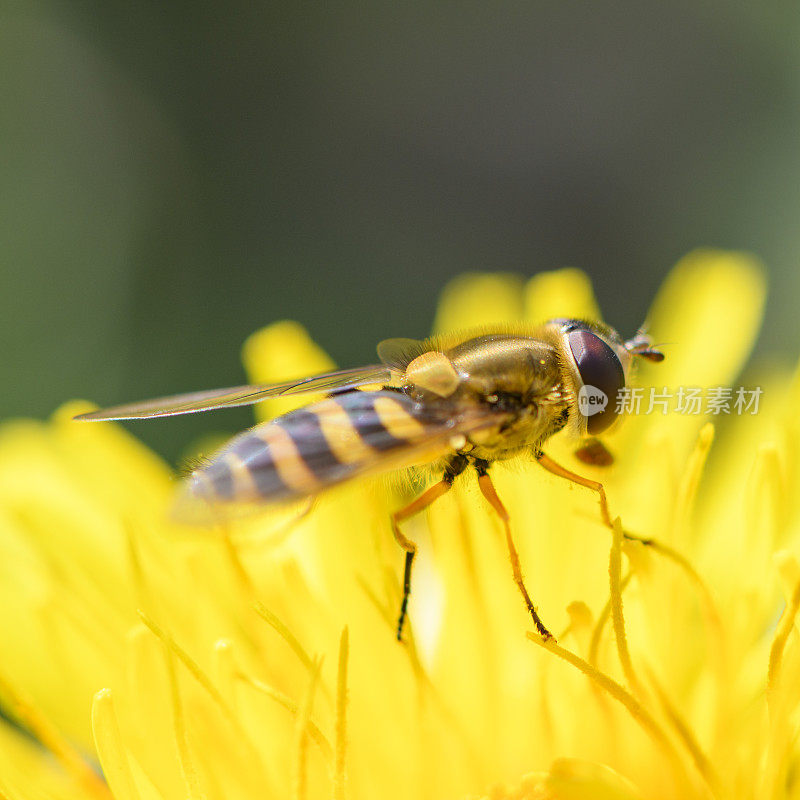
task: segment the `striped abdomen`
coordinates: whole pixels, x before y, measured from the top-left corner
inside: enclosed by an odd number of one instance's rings
[[[188,492],[195,497],[212,502],[263,502],[289,500],[313,494],[328,486],[369,470],[409,465],[401,462],[404,455],[413,456],[435,433],[448,430],[446,420],[437,420],[406,395],[393,390],[369,391],[354,390],[341,393],[259,425],[235,437],[203,467],[195,471],[189,479]]]

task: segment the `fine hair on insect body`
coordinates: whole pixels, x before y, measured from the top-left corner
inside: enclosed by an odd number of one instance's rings
[[[613,527],[603,485],[563,467],[544,452],[545,443],[558,431],[568,430],[582,442],[575,455],[586,464],[606,465],[613,459],[597,438],[617,420],[620,395],[629,384],[634,360],[662,361],[663,355],[642,331],[626,342],[609,326],[588,320],[557,318],[537,326],[511,326],[458,333],[426,340],[389,339],[378,344],[379,363],[277,384],[243,386],[191,393],[123,405],[79,415],[77,420],[113,420],[163,417],[252,404],[268,398],[301,394],[324,394],[323,398],[252,428],[234,437],[213,456],[198,463],[182,483],[181,498],[184,503],[201,502],[220,509],[312,498],[333,485],[364,476],[426,465],[438,479],[407,505],[389,515],[393,536],[404,552],[403,593],[395,634],[401,639],[407,613],[416,545],[402,533],[401,524],[449,491],[460,474],[474,472],[482,496],[502,521],[513,578],[540,636],[553,638],[538,614],[525,585],[508,514],[489,475],[493,464],[523,455],[531,456],[547,471],[597,493],[603,524]]]

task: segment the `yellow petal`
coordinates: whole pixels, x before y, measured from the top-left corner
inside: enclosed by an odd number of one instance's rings
[[[567,317],[595,319],[599,320],[601,316],[593,291],[590,279],[583,271],[576,268],[563,268],[558,270],[540,273],[529,280],[524,289],[524,316],[530,322],[538,324],[552,318]]]
[[[642,394],[641,410],[611,433],[617,449],[635,455],[655,430],[672,442],[673,450],[681,459],[688,452],[705,417],[702,413],[672,413],[664,416],[657,409],[647,414],[651,387],[656,392],[666,391],[674,410],[679,389],[700,387],[704,408],[707,390],[721,387],[735,388],[733,382],[751,351],[761,322],[766,290],[765,280],[760,263],[753,257],[743,253],[712,250],[698,250],[684,257],[671,272],[659,292],[648,318],[646,328],[655,343],[665,354],[665,361],[656,364],[638,361],[633,383]]]
[[[760,325],[766,293],[766,284],[761,264],[753,257],[744,253],[710,250],[698,250],[683,258],[675,267],[661,288],[648,318],[648,331],[658,344],[662,343],[666,358],[663,364],[651,366],[647,371],[659,384],[709,387],[728,384],[733,380],[750,352]]]
[[[5,800],[26,800],[30,798],[57,798],[61,800],[111,800],[99,785],[95,793],[77,777],[66,772],[49,751],[45,750],[39,742],[14,725],[3,722],[0,726],[0,799]]]
[[[565,758],[555,761],[544,784],[549,792],[547,797],[553,800],[615,800],[642,800],[643,796],[629,781],[607,766],[591,762]]]
[[[244,366],[252,383],[275,383],[325,372],[334,369],[334,362],[310,337],[302,326],[292,321],[282,321],[269,326],[251,335],[244,344],[242,354]],[[265,401],[256,406],[256,415],[259,420],[265,420],[306,404],[314,397],[309,395],[298,396]]]
[[[248,539],[235,522],[211,534],[176,532],[157,511],[169,488],[169,471],[116,426],[18,423],[0,433],[0,634],[5,645],[0,698],[31,697],[26,720],[38,743],[0,721],[0,799],[86,797],[62,765],[101,762],[113,794],[122,799],[212,798],[293,797],[484,797],[493,800],[621,800],[784,796],[800,758],[794,730],[800,706],[800,658],[793,612],[774,631],[781,605],[778,574],[793,588],[798,585],[798,430],[793,391],[784,372],[766,387],[759,416],[720,421],[714,447],[699,415],[682,450],[671,415],[641,416],[641,436],[616,449],[617,464],[603,474],[612,508],[636,533],[659,536],[661,548],[632,544],[613,551],[614,604],[609,604],[608,535],[599,522],[596,495],[524,465],[492,468],[499,495],[507,507],[527,586],[560,644],[531,648],[524,634],[533,626],[512,579],[503,527],[468,474],[426,513],[402,522],[403,533],[418,544],[406,642],[394,640],[403,576],[403,555],[392,539],[389,513],[404,503],[375,484],[357,482],[332,491],[291,524],[291,534],[274,547],[256,526]],[[692,367],[697,342],[714,342],[706,325],[722,335],[718,362],[706,351],[702,365],[715,380],[734,369],[731,340],[740,361],[747,348],[741,328],[755,325],[761,279],[746,257],[705,253],[679,265],[653,315],[691,339],[685,353],[678,342],[663,366]],[[574,269],[536,277],[525,289],[508,276],[469,276],[451,287],[441,309],[447,328],[557,315],[597,315],[587,278]],[[296,324],[282,323],[253,336],[244,351],[254,381],[273,381],[330,368],[330,362]],[[622,687],[621,634],[640,687],[636,697]],[[776,571],[771,557],[776,546],[787,552]],[[94,695],[93,741],[86,730]],[[138,608],[148,627],[130,625]],[[722,492],[708,504],[709,486]]]
[[[522,294],[522,281],[518,276],[502,273],[468,273],[453,280],[444,288],[437,312],[434,325],[434,333],[441,333],[477,327],[488,327],[520,321],[523,317]]]
[[[95,743],[104,775],[113,793],[115,800],[137,800],[141,795],[136,791],[127,753],[120,732],[113,706],[113,698],[110,690],[104,689],[96,694],[92,710],[92,720]]]

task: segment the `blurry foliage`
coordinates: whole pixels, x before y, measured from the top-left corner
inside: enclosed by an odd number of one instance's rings
[[[763,346],[795,356],[800,204],[800,21],[795,3],[389,4],[116,3],[43,1],[7,3],[0,13],[0,323],[5,359],[0,415],[45,415],[70,396],[107,403],[240,381],[239,345],[253,329],[280,318],[298,318],[342,365],[370,361],[379,338],[427,333],[438,292],[449,277],[469,269],[521,272],[575,264],[592,274],[606,317],[626,333],[635,329],[667,267],[686,251],[704,245],[752,250],[771,270],[772,296]],[[244,411],[138,426],[136,431],[172,459],[199,432],[245,425],[251,416]]]

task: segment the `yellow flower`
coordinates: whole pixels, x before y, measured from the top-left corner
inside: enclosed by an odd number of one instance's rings
[[[501,528],[469,479],[404,529],[420,545],[407,645],[394,640],[402,556],[392,539],[387,517],[402,501],[403,490],[366,480],[331,491],[303,515],[284,510],[209,533],[168,522],[174,480],[169,469],[119,426],[70,422],[83,405],[69,404],[50,423],[8,422],[0,432],[0,675],[0,798],[162,798],[601,798],[799,798],[800,653],[796,615],[800,603],[799,436],[794,405],[797,378],[777,368],[751,381],[764,389],[758,414],[635,414],[607,439],[617,461],[611,469],[579,468],[606,483],[612,511],[628,529],[660,543],[650,548],[602,527],[594,495],[527,464],[494,471],[498,492],[508,507],[528,586],[559,644],[537,638],[511,579]],[[649,317],[651,332],[667,353],[667,361],[641,369],[641,384],[658,387],[730,387],[749,351],[759,324],[764,291],[760,270],[746,255],[700,251],[685,258],[668,278]],[[447,287],[435,323],[440,328],[598,314],[588,279],[575,269],[538,275],[526,284],[506,276],[468,275]],[[327,357],[293,324],[281,323],[254,335],[244,349],[252,380],[277,380],[330,367]],[[577,470],[565,443],[552,442],[551,453]]]

